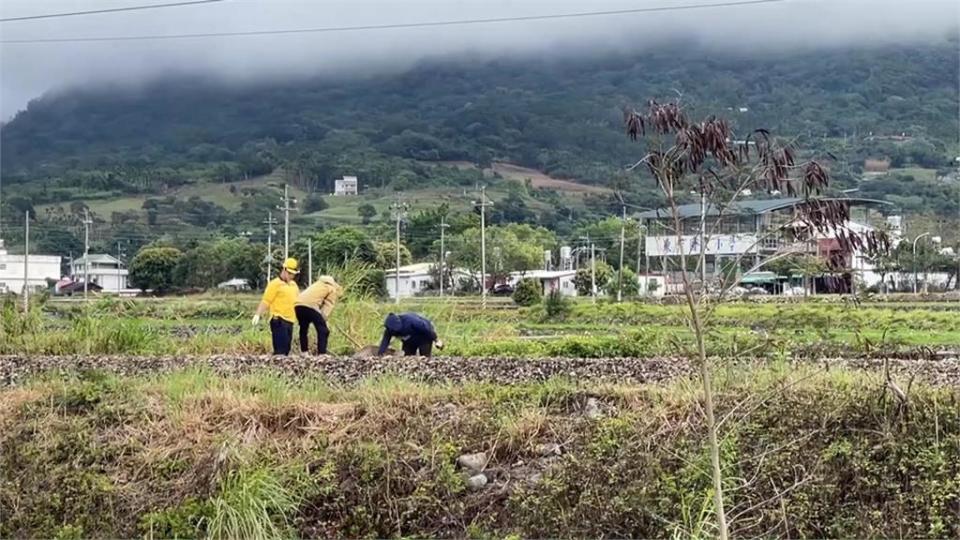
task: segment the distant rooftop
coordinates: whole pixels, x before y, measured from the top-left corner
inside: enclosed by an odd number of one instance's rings
[[[91,254],[86,257],[80,257],[74,260],[72,264],[85,264],[89,258],[89,264],[116,264],[122,262],[110,255],[106,254]]]
[[[817,200],[821,201],[840,200],[858,204],[867,204],[890,205],[891,203],[881,200],[861,198],[838,198],[823,197],[810,199],[794,198],[783,198],[760,200],[747,200],[737,201],[724,209],[724,214],[745,215],[762,214],[787,208],[791,208],[807,200]],[[661,208],[640,213],[635,216],[639,219],[652,219],[672,217],[671,208]],[[677,209],[681,218],[696,217],[700,215],[700,203],[678,205]],[[714,216],[719,215],[719,208],[714,205],[708,205],[707,216]]]

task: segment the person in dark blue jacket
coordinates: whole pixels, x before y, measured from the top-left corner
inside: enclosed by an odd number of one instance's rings
[[[443,343],[438,337],[432,323],[427,319],[415,313],[403,313],[399,314],[389,313],[384,322],[385,329],[378,353],[381,357],[386,351],[393,337],[399,337],[402,342],[402,349],[405,356],[418,355],[427,357],[431,356],[432,348],[435,344],[438,350],[443,350]]]

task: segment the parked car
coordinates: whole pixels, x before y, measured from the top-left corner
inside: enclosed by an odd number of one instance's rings
[[[504,283],[500,284],[496,284],[492,289],[492,294],[499,296],[508,296],[513,294],[514,289],[511,285]]]
[[[791,287],[783,289],[783,296],[788,296],[792,297],[803,296],[806,294],[806,290],[802,287]]]

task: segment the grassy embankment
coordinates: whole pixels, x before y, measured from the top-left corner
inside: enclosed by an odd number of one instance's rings
[[[295,380],[264,374],[225,379],[200,369],[159,376],[123,378],[90,373],[71,380],[51,379],[0,392],[0,537],[280,538],[294,535],[364,537],[424,536],[487,537],[710,537],[710,482],[697,383],[682,380],[665,386],[582,386],[567,380],[508,386],[478,384],[432,386],[395,379],[370,380],[346,388],[315,379]],[[958,389],[913,386],[906,409],[876,379],[863,374],[774,365],[747,373],[721,369],[717,376],[723,453],[733,534],[738,536],[823,537],[956,537],[960,532],[960,406]],[[485,451],[485,486],[470,488],[471,473],[456,463],[459,455]]]

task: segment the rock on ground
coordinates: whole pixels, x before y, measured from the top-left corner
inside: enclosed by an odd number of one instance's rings
[[[480,472],[485,468],[488,462],[488,455],[484,452],[479,452],[477,453],[461,455],[456,462],[463,468],[473,472]]]

